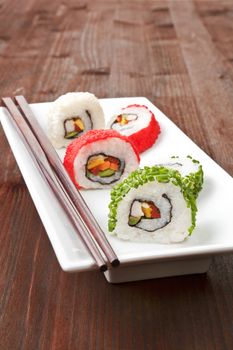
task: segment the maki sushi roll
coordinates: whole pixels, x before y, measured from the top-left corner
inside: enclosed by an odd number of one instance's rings
[[[160,132],[160,127],[153,113],[147,107],[143,105],[130,105],[125,108],[122,108],[117,114],[113,116],[108,124],[108,128],[115,130],[128,137],[134,143],[137,148],[139,153],[143,152],[152,146],[155,142]]]
[[[188,179],[193,179],[189,183],[193,185],[193,189],[197,194],[201,191],[203,183],[203,172],[202,167],[199,161],[195,159],[194,159],[189,155],[185,157],[173,156],[165,163],[159,164],[159,166],[161,166],[172,169],[177,170],[178,170],[182,177],[186,177]]]
[[[93,94],[86,92],[72,92],[61,96],[51,104],[48,114],[48,135],[55,148],[67,147],[74,139],[78,138],[89,130],[94,129],[103,129],[105,124],[103,111],[97,98]]]
[[[192,172],[186,176],[182,176],[179,171],[169,168],[161,166],[154,166],[152,167],[147,167],[135,171],[119,185],[115,186],[111,192],[111,197],[109,219],[109,231],[113,233],[123,240],[127,240],[143,242],[170,243],[181,242],[194,230],[196,223],[196,217],[197,209],[196,202],[198,195],[203,183],[203,173],[201,165],[195,176]]]
[[[137,151],[128,138],[113,130],[91,130],[71,143],[67,148],[64,160],[64,165],[72,180],[78,188],[94,189],[99,188],[110,188],[127,176],[138,167],[140,159]]]

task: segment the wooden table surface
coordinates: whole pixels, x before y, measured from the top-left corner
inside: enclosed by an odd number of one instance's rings
[[[24,94],[30,102],[49,101],[68,91],[91,91],[99,97],[144,96],[150,99],[208,154],[229,173],[233,173],[233,1],[113,1],[94,1],[0,0],[0,86],[1,96]],[[233,255],[215,257],[208,274],[152,280],[114,285],[108,284],[100,272],[70,274],[62,272],[1,128],[0,181],[0,224],[0,350],[62,349],[66,350],[117,349],[121,350],[136,349],[233,349]],[[219,215],[224,210],[219,202]]]

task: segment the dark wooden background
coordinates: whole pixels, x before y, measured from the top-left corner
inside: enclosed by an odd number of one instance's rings
[[[116,1],[0,0],[0,86],[1,96],[24,94],[30,102],[51,101],[67,91],[91,91],[99,97],[146,96],[163,111],[208,154],[232,175],[233,169],[233,1]],[[67,274],[61,271],[51,246],[14,159],[2,130],[0,128],[0,224],[0,350],[62,349],[67,350],[117,349],[121,350],[136,349],[197,349],[233,349],[233,256],[215,257],[207,275],[201,275],[161,279],[117,285],[109,285],[100,273]]]

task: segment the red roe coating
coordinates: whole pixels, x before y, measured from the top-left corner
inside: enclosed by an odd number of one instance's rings
[[[148,126],[147,126],[139,131],[128,136],[130,140],[136,147],[139,153],[141,153],[153,146],[153,145],[157,139],[160,132],[160,128],[159,124],[155,118],[154,114],[150,111],[148,107],[144,105],[133,104],[126,107],[121,110],[123,110],[127,108],[136,107],[145,108],[150,112],[151,116],[151,120]]]
[[[77,188],[81,188],[75,179],[74,168],[74,163],[75,159],[81,148],[89,144],[110,138],[117,138],[129,143],[130,143],[134,151],[139,163],[140,159],[139,154],[137,149],[130,139],[114,130],[110,129],[98,129],[94,130],[90,130],[83,135],[76,139],[68,145],[64,159],[63,163],[71,179]]]

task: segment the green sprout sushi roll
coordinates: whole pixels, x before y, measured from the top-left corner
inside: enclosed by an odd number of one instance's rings
[[[56,101],[52,102],[48,112],[48,134],[51,141],[55,148],[67,147],[73,140],[78,138],[91,129],[103,129],[105,124],[103,111],[97,98],[93,94],[86,92],[71,92],[61,96]]]
[[[111,197],[109,219],[109,230],[119,238],[126,240],[142,242],[167,243],[175,243],[183,241],[195,229],[197,208],[196,201],[203,184],[203,173],[201,165],[195,173],[189,173],[184,176],[177,170],[170,167],[160,166],[146,167],[136,170],[126,179],[111,190]]]

